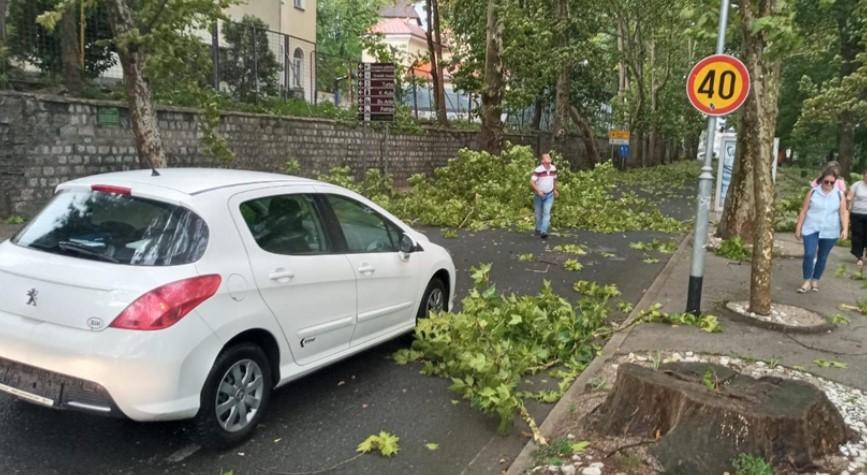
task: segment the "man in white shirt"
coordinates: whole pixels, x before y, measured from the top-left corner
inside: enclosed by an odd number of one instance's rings
[[[557,176],[557,171],[553,164],[549,153],[544,153],[541,157],[541,164],[535,168],[530,179],[530,185],[534,192],[535,228],[535,234],[541,236],[542,239],[547,239],[550,222],[550,215],[555,197],[559,197],[559,193],[556,180]]]

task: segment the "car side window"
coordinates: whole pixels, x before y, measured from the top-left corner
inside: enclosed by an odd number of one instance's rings
[[[310,195],[294,194],[269,196],[247,201],[240,205],[240,211],[257,244],[264,250],[276,254],[301,255],[327,252],[329,248],[322,225]]]
[[[334,195],[328,195],[327,198],[345,238],[349,252],[395,252],[399,250],[399,243],[402,232],[399,228],[384,218],[371,208],[354,200],[345,197]]]

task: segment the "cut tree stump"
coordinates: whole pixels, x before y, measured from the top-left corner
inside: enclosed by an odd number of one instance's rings
[[[591,427],[602,434],[618,436],[633,436],[660,440],[651,451],[670,474],[721,474],[727,471],[733,472],[731,461],[740,453],[759,455],[779,469],[799,471],[818,468],[815,464],[824,456],[833,454],[854,435],[846,426],[842,417],[823,392],[808,383],[771,377],[756,379],[719,365],[707,363],[668,363],[656,370],[632,364],[624,364],[619,367],[615,384],[607,398],[590,416]],[[704,382],[708,369],[715,388],[711,390]]]

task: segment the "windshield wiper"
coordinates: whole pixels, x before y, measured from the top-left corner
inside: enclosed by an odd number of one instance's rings
[[[72,252],[88,257],[95,258],[93,259],[115,263],[119,263],[119,260],[110,256],[99,253],[81,246],[69,241],[61,241],[57,244],[57,248],[67,253]]]

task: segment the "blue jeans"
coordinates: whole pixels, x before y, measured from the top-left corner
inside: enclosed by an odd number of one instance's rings
[[[803,280],[819,280],[825,270],[827,259],[837,240],[836,238],[828,239],[820,239],[818,232],[810,235],[802,236],[804,247],[804,257],[802,266]]]
[[[543,234],[547,234],[550,226],[550,215],[554,200],[554,193],[552,191],[541,197],[537,194],[534,195],[535,225],[536,231]]]

